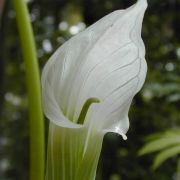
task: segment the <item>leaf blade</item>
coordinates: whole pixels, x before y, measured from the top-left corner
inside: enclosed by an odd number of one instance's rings
[[[169,158],[176,155],[180,153],[180,145],[176,146],[169,148],[166,150],[160,152],[160,154],[159,152],[155,158],[152,168],[154,170],[158,168],[161,164]]]

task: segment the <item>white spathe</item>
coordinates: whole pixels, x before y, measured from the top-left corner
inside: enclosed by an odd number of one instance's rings
[[[128,113],[131,102],[134,96],[141,88],[144,82],[147,70],[147,67],[145,59],[145,51],[144,44],[141,38],[141,30],[144,13],[147,6],[147,0],[138,0],[136,4],[127,9],[116,11],[106,16],[82,32],[72,38],[61,46],[48,61],[43,70],[42,77],[42,89],[43,105],[45,114],[51,122],[61,127],[72,128],[82,128],[95,129],[96,131],[104,133],[109,132],[115,132],[121,135],[126,139],[126,133],[129,126]],[[92,104],[87,113],[84,124],[77,124],[78,118],[83,106],[88,99],[93,97],[99,99],[101,103]]]

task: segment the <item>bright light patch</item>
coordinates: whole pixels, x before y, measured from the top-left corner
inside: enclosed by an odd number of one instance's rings
[[[153,92],[151,90],[147,89],[145,89],[143,93],[143,97],[147,100],[151,100],[153,97]]]
[[[61,21],[63,22],[59,23],[59,27],[58,25],[59,30],[64,31],[66,31],[68,27],[68,23],[65,21]]]
[[[0,139],[0,143],[1,147],[4,146],[8,145],[9,141],[10,140],[6,137],[1,137]]]
[[[174,64],[172,63],[167,63],[165,67],[166,70],[169,71],[173,71],[174,69]]]
[[[2,159],[1,160],[0,165],[0,169],[1,171],[5,171],[9,168],[10,164],[9,160],[6,158]]]
[[[69,32],[73,35],[77,34],[80,30],[78,26],[71,26],[69,30]]]
[[[31,22],[34,22],[36,19],[36,15],[32,13],[31,15],[30,13],[30,18]]]
[[[42,44],[44,51],[48,53],[52,52],[52,45],[50,41],[51,40],[46,39],[42,41],[44,42]]]
[[[10,93],[6,93],[5,96],[5,100],[12,104],[16,106],[19,106],[21,103],[21,99],[17,96],[13,95],[15,94]]]
[[[25,3],[29,3],[33,1],[31,0],[25,0],[27,2]]]
[[[81,31],[85,29],[86,28],[86,24],[82,22],[78,23],[77,25],[79,29],[79,31]]]
[[[176,53],[178,58],[180,58],[180,48],[177,48]]]
[[[46,24],[51,25],[54,23],[54,18],[52,16],[49,16],[45,17],[44,21]]]

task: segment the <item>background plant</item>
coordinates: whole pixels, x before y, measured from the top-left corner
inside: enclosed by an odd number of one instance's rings
[[[145,144],[139,152],[139,155],[143,155],[156,152],[156,154],[153,161],[152,170],[156,170],[158,167],[163,166],[163,164],[167,159],[172,158],[177,162],[177,175],[176,175],[179,179],[180,171],[180,160],[178,157],[178,156],[180,153],[180,129],[178,128],[174,129],[170,129],[164,132],[156,133],[151,135],[146,138],[146,142]]]

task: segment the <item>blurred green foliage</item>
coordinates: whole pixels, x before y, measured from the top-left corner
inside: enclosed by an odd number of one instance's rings
[[[169,158],[171,158],[180,154],[180,128],[176,128],[178,129],[171,129],[164,132],[158,133],[153,134],[146,138],[146,143],[139,152],[139,155],[144,155],[149,153],[158,152],[155,157],[154,160],[152,167],[153,170],[157,169],[160,166]],[[179,175],[179,169],[178,158],[177,161],[177,172]]]
[[[114,134],[107,134],[104,140],[103,147],[98,169],[97,180],[168,180],[176,178],[176,170],[177,158],[175,157],[166,162],[157,171],[152,171],[151,167],[153,155],[138,157],[138,149],[143,146],[145,136],[155,132],[161,132],[166,129],[171,128],[178,128],[180,124],[179,108],[180,104],[180,40],[180,0],[169,0],[163,1],[151,0],[144,20],[142,36],[145,42],[147,53],[146,57],[149,68],[146,83],[143,89],[135,98],[130,113],[130,127],[127,141],[123,141],[121,137]],[[0,179],[5,180],[28,180],[28,165],[29,161],[28,156],[29,140],[28,135],[29,129],[27,109],[28,104],[27,99],[27,93],[25,83],[25,74],[17,29],[15,22],[15,14],[10,1],[7,0],[3,14],[0,29],[0,114]],[[30,0],[29,5],[30,13],[36,39],[37,49],[40,69],[55,50],[68,39],[103,16],[115,10],[127,7],[136,1],[126,0]]]

